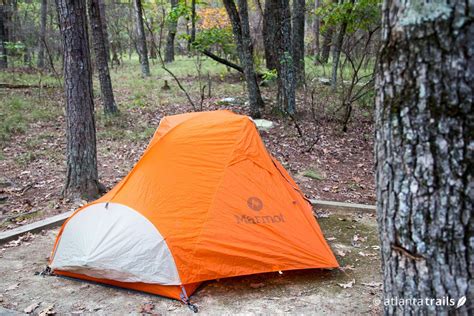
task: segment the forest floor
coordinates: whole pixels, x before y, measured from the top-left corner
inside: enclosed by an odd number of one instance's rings
[[[383,312],[379,302],[382,298],[380,263],[376,217],[372,214],[348,213],[344,211],[320,211],[318,215],[318,221],[336,256],[341,268],[329,270],[319,269],[288,271],[230,278],[206,282],[202,284],[192,297],[192,302],[198,306],[201,314],[222,315],[252,314],[275,315],[287,314],[308,315],[378,315]],[[150,314],[160,315],[173,314],[193,314],[185,305],[177,301],[153,295],[60,277],[34,275],[45,267],[57,233],[56,229],[45,231],[36,235],[27,235],[0,248],[0,315],[2,308],[22,313],[27,312],[38,314],[46,310],[62,314],[137,315]]]
[[[42,88],[0,89],[0,230],[11,229],[30,222],[74,209],[87,201],[73,201],[61,198],[61,190],[65,180],[65,142],[64,93],[59,81],[52,76],[22,69],[0,73],[0,83],[28,85],[47,85]],[[274,86],[262,87],[262,93],[266,102],[263,118],[274,122],[274,128],[260,132],[268,149],[286,168],[309,198],[370,204],[375,204],[373,161],[373,125],[370,105],[355,105],[347,133],[343,133],[340,121],[339,96],[315,79],[309,79],[306,89],[299,90],[297,104],[299,113],[295,122],[272,111],[276,94]],[[139,158],[163,116],[194,111],[173,80],[157,64],[152,67],[152,77],[145,79],[140,78],[138,63],[132,60],[111,73],[117,103],[121,112],[118,116],[110,118],[103,115],[99,97],[94,100],[96,105],[98,165],[100,181],[109,189],[128,173]],[[205,94],[202,110],[228,109],[238,113],[248,113],[246,102],[245,86],[240,76],[209,60],[203,60],[200,77],[194,61],[185,57],[168,66],[181,80],[198,105],[201,85],[206,85]],[[95,95],[100,96],[98,84],[95,79],[94,85]],[[310,93],[314,88],[315,93],[312,103]]]

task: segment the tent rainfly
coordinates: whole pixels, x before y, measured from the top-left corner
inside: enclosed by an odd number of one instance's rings
[[[229,111],[212,111],[164,117],[143,155],[128,175],[104,196],[78,209],[63,225],[56,240],[49,264],[55,274],[97,282],[156,294],[180,300],[189,304],[189,297],[203,281],[229,277],[284,270],[315,268],[336,268],[338,264],[313,215],[311,206],[293,180],[279,162],[268,153],[253,122],[249,117],[235,114]]]

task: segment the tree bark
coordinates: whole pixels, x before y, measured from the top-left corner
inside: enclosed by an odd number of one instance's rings
[[[8,59],[7,55],[6,42],[8,42],[8,33],[7,29],[8,21],[8,13],[9,11],[6,4],[2,4],[1,6],[0,4],[0,69],[4,69],[8,67]]]
[[[318,15],[313,16],[313,28],[312,26],[314,39],[313,40],[313,54],[315,55],[319,55],[320,51],[320,20]],[[319,8],[320,2],[319,0],[315,0],[314,9],[316,10]]]
[[[90,21],[92,32],[95,56],[96,66],[98,70],[102,101],[104,108],[104,113],[107,115],[112,114],[116,114],[118,110],[114,97],[110,75],[109,71],[107,49],[105,44],[106,40],[103,31],[101,12],[100,9],[100,0],[88,0]]]
[[[279,10],[278,1],[265,1],[263,27],[262,31],[263,35],[264,47],[264,51],[266,63],[266,67],[271,70],[279,68],[279,58],[278,53],[281,49],[280,44],[281,46],[281,25],[280,14]]]
[[[340,57],[344,41],[344,37],[345,37],[347,30],[348,22],[345,18],[341,24],[336,40],[333,51],[332,70],[331,87],[336,90],[337,84],[337,73],[339,65]],[[350,0],[352,6],[354,4],[355,0]],[[349,10],[348,14],[350,14],[352,10]]]
[[[64,46],[64,70],[66,101],[67,167],[66,184],[63,192],[66,196],[88,198],[95,198],[99,192],[96,152],[96,140],[92,81],[87,26],[85,0],[56,0],[60,27]]]
[[[332,44],[333,40],[334,27],[329,25],[323,34],[323,40],[321,53],[319,61],[324,64],[328,62]]]
[[[99,4],[100,15],[102,28],[102,32],[104,40],[104,44],[106,52],[107,61],[110,61],[110,45],[108,28],[107,19],[106,13],[105,0],[98,0]]]
[[[46,0],[41,0],[40,17],[40,30],[38,47],[37,63],[37,67],[40,68],[44,68],[45,64],[45,49],[46,37],[47,15],[47,11],[48,1]]]
[[[177,19],[175,22],[174,20],[168,22],[168,31],[165,50],[165,54],[164,61],[167,63],[172,62],[174,61],[175,49],[174,51],[175,38],[177,30]],[[170,0],[171,6],[171,10],[173,10],[178,4],[178,0]]]
[[[297,85],[303,85],[305,80],[304,44],[305,26],[305,0],[293,0],[293,13],[292,19],[293,23],[292,32],[292,47],[293,51],[292,54],[294,66],[294,76]]]
[[[265,107],[261,96],[253,63],[253,50],[251,41],[248,14],[247,0],[238,0],[239,12],[233,0],[223,0],[227,12],[231,21],[234,36],[236,40],[237,48],[239,55],[240,62],[244,71],[245,81],[246,79],[250,108],[250,115],[255,118],[260,117],[260,108]]]
[[[148,53],[146,41],[146,34],[144,29],[143,16],[143,12],[142,7],[141,0],[133,0],[134,6],[135,15],[135,19],[137,38],[137,49],[141,66],[143,76],[146,77],[150,76],[150,70],[149,66]]]
[[[296,114],[296,105],[295,94],[296,82],[294,74],[294,62],[292,56],[292,47],[291,17],[289,0],[278,0],[279,11],[281,24],[280,32],[281,44],[281,49],[278,54],[280,63],[279,71],[278,75],[279,79],[279,94],[280,98],[279,103],[282,110],[291,115]]]
[[[472,108],[474,92],[474,63],[471,45],[474,41],[472,4],[462,1],[425,3],[422,8],[411,2],[385,0],[383,7],[382,47],[378,64],[376,110],[376,157],[377,209],[380,232],[385,301],[400,299],[440,299],[446,297],[453,300],[451,306],[405,304],[401,305],[385,304],[385,314],[422,315],[472,315],[474,308],[473,274],[474,266],[474,215],[473,211],[474,187],[473,179],[474,115]],[[456,309],[455,305],[464,295],[467,299],[466,304]]]

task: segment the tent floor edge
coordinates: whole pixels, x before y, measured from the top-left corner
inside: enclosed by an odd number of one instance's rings
[[[54,270],[55,275],[84,280],[96,283],[127,289],[139,291],[157,295],[182,301],[181,296],[184,288],[188,297],[192,295],[196,290],[202,282],[193,283],[180,285],[164,285],[147,283],[135,282],[122,282],[113,280],[96,278],[81,274],[68,271]]]

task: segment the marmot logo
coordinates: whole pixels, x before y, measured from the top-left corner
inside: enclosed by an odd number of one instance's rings
[[[262,200],[257,197],[249,197],[247,201],[247,206],[251,209],[255,211],[259,211],[263,208],[263,204]]]

